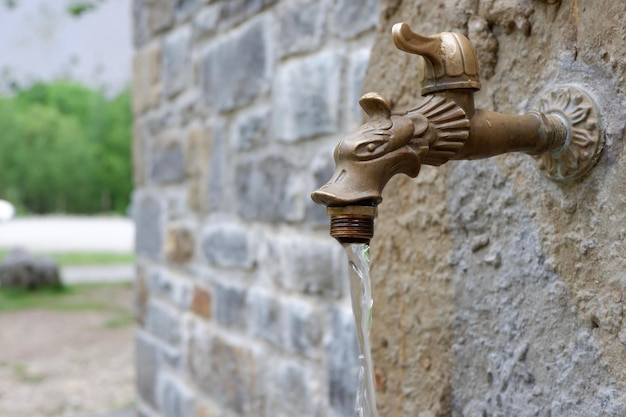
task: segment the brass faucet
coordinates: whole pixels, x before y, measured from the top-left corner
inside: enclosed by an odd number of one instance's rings
[[[326,206],[331,219],[331,235],[341,242],[368,242],[373,236],[377,205],[382,201],[382,190],[392,176],[402,173],[414,178],[419,174],[421,164],[438,166],[450,160],[481,159],[509,152],[524,152],[536,157],[543,172],[556,181],[571,181],[582,177],[595,165],[602,149],[602,135],[599,128],[597,108],[590,96],[578,87],[564,86],[547,91],[537,101],[538,110],[522,115],[511,115],[475,108],[473,93],[480,89],[479,70],[475,51],[470,41],[462,34],[445,32],[430,36],[415,34],[405,22],[393,26],[392,33],[395,46],[405,52],[420,55],[420,74],[423,99],[411,110],[392,113],[390,103],[378,93],[367,93],[358,102],[371,120],[341,140],[334,152],[336,171],[328,183],[311,194],[313,201]]]

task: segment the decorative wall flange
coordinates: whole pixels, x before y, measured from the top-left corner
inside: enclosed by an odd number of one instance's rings
[[[536,157],[539,168],[545,175],[554,180],[562,182],[575,180],[584,176],[597,162],[603,147],[603,139],[598,124],[598,109],[592,98],[580,88],[573,86],[562,86],[547,91],[540,96],[537,102],[537,108],[541,112],[558,116],[564,120],[568,130],[565,143],[559,148]]]

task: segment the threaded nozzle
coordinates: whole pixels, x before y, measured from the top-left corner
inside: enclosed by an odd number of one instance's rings
[[[327,214],[331,217],[330,224],[330,235],[336,239],[341,243],[369,243],[374,234],[374,219],[377,213],[376,206],[361,206],[327,207]]]

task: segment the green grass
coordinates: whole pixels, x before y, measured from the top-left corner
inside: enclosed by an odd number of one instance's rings
[[[39,255],[49,257],[56,261],[61,266],[95,265],[124,264],[133,263],[135,260],[135,255],[131,253],[101,252],[61,252],[59,253],[36,253]],[[1,249],[0,252],[0,262],[9,252],[9,250]]]
[[[35,384],[40,382],[45,378],[41,375],[37,375],[30,372],[25,365],[21,364],[15,364],[12,366],[12,370],[15,376],[21,381],[27,383]]]
[[[131,314],[123,314],[116,317],[112,318],[105,322],[104,327],[110,329],[115,329],[124,327],[134,325],[135,321],[135,317]]]
[[[68,285],[56,288],[46,288],[35,291],[12,289],[0,289],[0,312],[10,312],[37,309],[63,311],[107,311],[115,313],[122,318],[130,314],[128,307],[115,304],[116,296],[122,290],[126,290],[133,284],[127,283],[116,283],[114,284],[84,284]]]

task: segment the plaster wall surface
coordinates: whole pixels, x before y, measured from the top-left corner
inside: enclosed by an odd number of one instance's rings
[[[552,86],[571,84],[587,89],[599,105],[605,138],[604,151],[596,167],[584,180],[559,185],[542,175],[530,155],[510,154],[486,160],[450,162],[438,168],[424,167],[416,180],[396,176],[385,188],[372,247],[375,310],[372,347],[377,376],[378,400],[382,416],[626,416],[626,327],[622,316],[626,286],[626,157],[624,148],[626,51],[626,30],[621,22],[626,6],[621,0],[598,2],[567,0],[557,2],[522,0],[385,0],[381,2],[381,22],[364,83],[364,91],[376,91],[391,100],[396,109],[408,108],[420,99],[416,57],[394,49],[389,31],[394,23],[404,21],[422,35],[454,30],[468,35],[476,47],[482,76],[482,90],[476,94],[476,107],[516,114],[532,110],[537,95]]]

